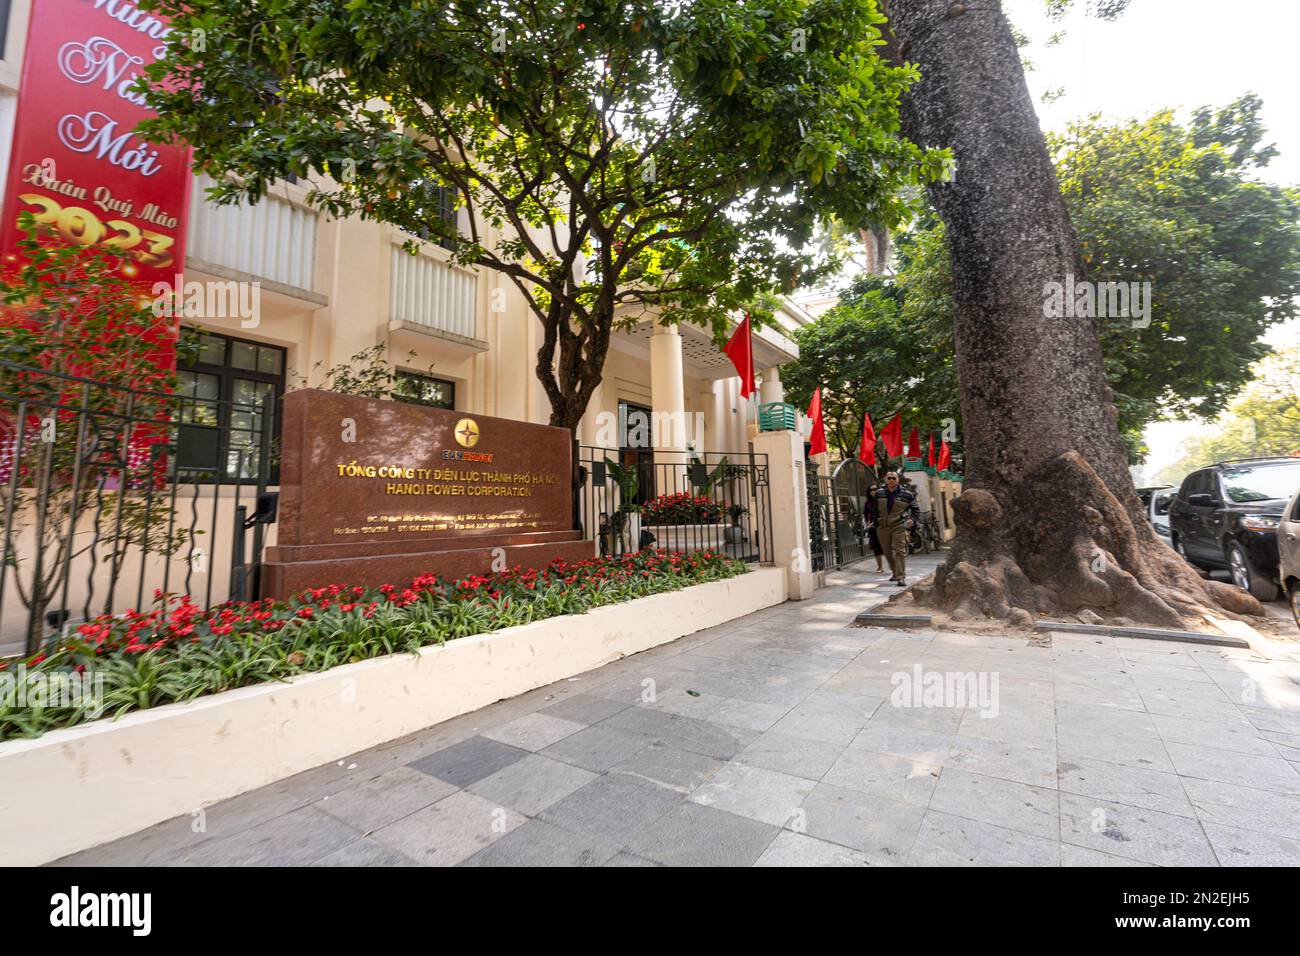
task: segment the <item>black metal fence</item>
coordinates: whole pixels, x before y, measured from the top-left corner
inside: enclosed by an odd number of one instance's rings
[[[809,497],[809,523],[813,570],[836,569],[851,565],[871,554],[868,530],[867,500],[870,487],[877,482],[874,472],[859,461],[850,459],[839,463],[831,476],[818,474],[812,463],[808,463],[806,472]]]
[[[254,596],[265,521],[273,512],[273,496],[266,491],[271,474],[275,396],[267,393],[257,405],[144,390],[0,362],[0,629],[0,646],[19,645],[32,654],[48,639],[93,616],[151,605],[155,591],[185,593],[202,606]]]
[[[816,463],[805,461],[805,490],[808,515],[811,571],[817,572],[825,570],[829,543],[829,534],[827,528],[829,516],[820,492],[819,477]]]
[[[765,453],[667,453],[633,452],[581,445],[578,456],[582,479],[577,510],[586,537],[597,541],[600,555],[614,555],[647,548],[661,548],[671,551],[711,550],[750,562],[772,563],[772,524],[768,461]]]

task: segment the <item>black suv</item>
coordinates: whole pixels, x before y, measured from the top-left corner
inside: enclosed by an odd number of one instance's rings
[[[1184,480],[1168,511],[1173,548],[1192,564],[1203,569],[1228,568],[1235,584],[1263,601],[1279,599],[1277,527],[1288,499],[1300,488],[1300,458],[1263,458],[1225,461],[1191,473]]]

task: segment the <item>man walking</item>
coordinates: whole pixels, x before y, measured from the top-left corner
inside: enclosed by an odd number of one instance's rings
[[[900,587],[906,585],[906,559],[908,551],[909,533],[914,526],[918,511],[913,493],[900,485],[898,473],[891,471],[886,474],[884,487],[877,491],[875,499],[876,523],[878,536],[887,553],[892,573],[891,579]]]

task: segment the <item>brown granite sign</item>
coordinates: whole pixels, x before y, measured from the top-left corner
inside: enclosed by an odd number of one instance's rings
[[[571,436],[565,429],[317,390],[300,390],[285,396],[282,433],[281,487],[276,546],[267,549],[263,580],[263,595],[281,598],[305,588],[334,584],[363,585],[404,584],[417,575],[431,571],[447,578],[486,573],[503,566],[542,567],[556,557],[577,561],[594,555],[594,545],[572,529]]]

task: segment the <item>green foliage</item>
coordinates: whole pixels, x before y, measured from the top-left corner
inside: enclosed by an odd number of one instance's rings
[[[1087,0],[1087,11],[1089,15],[1105,21],[1112,21],[1120,17],[1128,7],[1130,0]],[[1076,0],[1044,0],[1049,19],[1060,20],[1074,7]]]
[[[702,496],[709,496],[714,489],[725,482],[747,476],[748,470],[745,466],[733,465],[729,463],[727,456],[723,456],[717,465],[711,470],[707,470],[707,466],[696,457],[692,457],[692,466],[706,469],[703,480],[695,486],[698,494]]]
[[[1190,472],[1215,462],[1235,458],[1300,455],[1300,347],[1265,358],[1257,367],[1256,377],[1206,431],[1185,443],[1183,456],[1158,473],[1156,480],[1160,483],[1177,484]]]
[[[353,355],[345,362],[329,367],[320,374],[318,387],[325,390],[375,399],[405,399],[403,381],[394,365],[387,358],[387,343],[380,343]],[[295,373],[291,379],[291,390],[311,387],[307,374]],[[321,361],[312,366],[313,372],[320,373],[325,364]],[[413,349],[407,356],[407,362],[413,361],[418,355]]]
[[[896,224],[908,215],[906,196],[943,171],[947,152],[921,149],[898,135],[897,99],[917,75],[911,67],[893,67],[878,55],[883,20],[873,0],[698,0],[666,5],[653,0],[588,0],[583,6],[498,0],[446,4],[406,0],[154,0],[149,6],[173,18],[167,58],[150,68],[149,103],[161,114],[144,125],[153,138],[181,137],[195,146],[197,166],[214,176],[217,201],[255,200],[286,174],[321,176],[309,199],[328,213],[378,219],[450,248],[459,262],[500,271],[526,298],[545,331],[536,369],[552,405],[552,423],[574,427],[599,381],[611,330],[650,316],[661,322],[693,322],[724,338],[730,314],[744,307],[765,318],[764,296],[832,273],[837,264],[809,239],[834,217],[850,224]],[[442,213],[441,189],[456,189],[468,228],[456,229]],[[206,31],[202,51],[186,41],[196,28]]]
[[[660,495],[644,505],[642,511],[644,524],[648,526],[691,524],[715,524],[721,520],[723,513],[723,503],[702,495],[693,495],[688,491]]]
[[[0,464],[0,512],[12,516],[9,536],[0,549],[13,591],[39,628],[49,604],[66,582],[70,563],[97,546],[96,560],[116,574],[132,551],[146,544],[154,554],[173,554],[190,540],[187,533],[171,527],[170,510],[158,502],[146,502],[143,491],[164,481],[168,458],[160,442],[178,409],[167,393],[175,386],[173,353],[186,357],[187,344],[177,342],[172,317],[154,312],[153,302],[133,279],[134,263],[111,252],[52,241],[23,213],[27,237],[20,241],[21,265],[0,284],[0,345],[0,406],[9,418],[3,424],[12,457]],[[123,470],[122,450],[128,447],[141,461]],[[42,559],[39,575],[32,559],[39,548]],[[32,646],[41,636],[33,630],[27,641]]]
[[[39,232],[30,213],[22,213],[20,224],[28,233],[19,243],[22,256],[20,267],[0,282],[0,328],[5,366],[0,367],[0,393],[34,402],[59,401],[68,390],[54,376],[82,376],[110,386],[164,392],[176,384],[169,362],[157,362],[158,354],[186,346],[175,342],[174,319],[153,314],[152,301],[131,278],[134,262],[107,249],[83,247],[52,240]],[[112,413],[120,412],[111,393],[94,390],[87,401]],[[42,370],[42,374],[30,374],[18,366]]]
[[[1065,135],[1048,137],[1057,155],[1058,176],[1092,281],[1151,282],[1151,327],[1134,329],[1127,320],[1102,321],[1100,327],[1107,371],[1121,410],[1121,432],[1138,433],[1147,423],[1165,415],[1212,417],[1250,380],[1250,367],[1269,351],[1259,339],[1270,326],[1296,316],[1300,282],[1300,192],[1266,184],[1252,177],[1276,152],[1261,144],[1260,100],[1248,94],[1220,111],[1197,110],[1186,127],[1177,123],[1169,111],[1119,125],[1103,124],[1097,117],[1072,125]]]
[[[800,349],[800,360],[783,367],[782,376],[789,400],[805,408],[815,387],[822,386],[822,404],[828,439],[846,458],[854,455],[860,439],[864,414],[870,414],[877,433],[896,412],[902,412],[905,426],[940,432],[944,418],[958,419],[956,382],[952,356],[952,320],[920,321],[911,316],[904,285],[871,276],[856,279],[838,304],[814,322],[797,330],[795,336]],[[931,293],[917,289],[918,303]],[[884,456],[883,444],[877,446],[878,461]]]
[[[1151,282],[1151,325],[1135,329],[1130,319],[1099,320],[1104,361],[1119,412],[1119,429],[1135,462],[1145,453],[1140,434],[1148,423],[1166,416],[1214,416],[1251,379],[1251,366],[1269,351],[1260,338],[1270,326],[1296,316],[1300,284],[1300,192],[1259,182],[1254,175],[1276,152],[1262,143],[1259,98],[1246,95],[1222,110],[1200,109],[1182,126],[1166,110],[1146,119],[1108,125],[1095,117],[1071,126],[1067,134],[1047,137],[1091,281]],[[952,275],[943,226],[930,215],[899,238],[897,279],[862,278],[843,296],[842,304],[800,332],[801,361],[782,370],[793,400],[805,400],[819,383],[828,412],[828,436],[847,454],[857,442],[862,412],[869,410],[875,423],[901,407],[906,422],[927,429],[938,418],[960,419],[952,337]]]
[[[619,513],[629,513],[637,511],[639,506],[634,502],[639,488],[639,470],[636,464],[623,465],[605,457],[604,461],[609,475],[613,480],[619,489],[620,496]]]
[[[746,571],[743,563],[712,552],[677,554],[650,550],[624,556],[569,564],[557,561],[540,570],[512,569],[498,574],[446,581],[425,574],[403,589],[388,584],[376,589],[331,586],[307,591],[285,603],[226,604],[205,612],[185,599],[160,595],[155,610],[100,618],[81,626],[75,636],[48,652],[24,661],[0,662],[0,740],[36,737],[53,729],[240,687],[269,682],[397,653],[414,653],[422,647],[566,614],[581,614],[587,610],[735,576]],[[83,689],[81,694],[38,698],[32,691],[41,684],[48,688],[59,682]]]
[[[623,465],[605,457],[604,462],[609,475],[619,489],[619,505],[611,516],[611,527],[614,534],[619,536],[627,523],[627,516],[640,512],[640,507],[635,500],[639,489],[639,470],[636,464]]]

